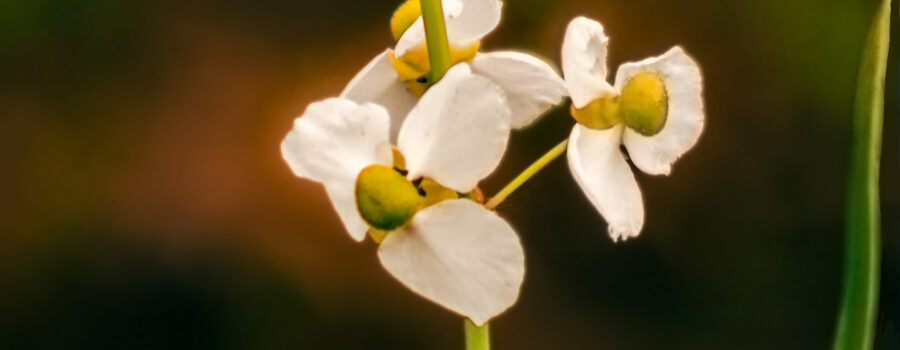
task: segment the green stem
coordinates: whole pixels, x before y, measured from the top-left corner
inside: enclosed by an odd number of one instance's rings
[[[465,338],[466,350],[489,350],[490,348],[489,323],[485,323],[480,327],[477,326],[468,319],[464,319]]]
[[[884,89],[889,43],[890,15],[890,0],[883,0],[874,17],[864,51],[859,76],[853,120],[853,133],[851,166],[848,189],[848,200],[842,298],[833,347],[834,350],[869,350],[873,348],[876,329],[881,250],[880,245],[879,168],[884,107]]]
[[[450,49],[448,41],[442,6],[440,0],[420,0],[421,10],[425,28],[427,47],[431,70],[428,77],[430,82],[436,82],[441,79],[451,65],[451,60]]]
[[[564,140],[537,160],[516,177],[484,205],[489,210],[493,210],[500,204],[510,195],[537,173],[565,152],[569,140]]]

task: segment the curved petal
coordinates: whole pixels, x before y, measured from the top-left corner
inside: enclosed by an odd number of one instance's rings
[[[442,3],[449,44],[455,47],[465,47],[474,44],[497,27],[501,18],[502,4],[501,0],[446,0]],[[402,56],[406,51],[424,44],[426,40],[423,21],[421,17],[413,23],[399,39],[395,48],[397,58]]]
[[[613,241],[626,240],[639,234],[643,226],[644,212],[642,197],[630,167],[619,148],[621,135],[623,126],[619,125],[605,130],[596,130],[587,128],[579,124],[575,126],[571,135],[567,152],[569,165],[573,176],[591,202],[608,223],[608,231]]]
[[[553,106],[560,103],[567,93],[564,83],[554,68],[545,62],[533,56],[522,53],[507,51],[503,52],[481,53],[476,55],[472,63],[472,69],[474,73],[485,76],[504,89],[507,97],[512,114],[511,124],[513,128],[522,128],[529,125],[548,109]]]
[[[507,222],[470,200],[459,199],[445,201],[425,209],[416,214],[408,228],[390,233],[379,247],[378,254],[383,266],[396,278],[413,291],[446,308],[470,318],[474,323],[480,325],[509,308],[515,303],[524,277],[524,254],[516,233]]]
[[[364,239],[368,226],[358,214],[354,193],[356,178],[361,170],[367,166],[375,164],[392,165],[392,153],[388,138],[389,117],[383,107],[372,104],[358,105],[352,101],[344,99],[328,99],[310,105],[301,117],[295,120],[294,126],[282,143],[281,148],[283,157],[296,175],[323,183],[349,234],[358,241]]]
[[[616,84],[618,88],[625,84],[631,76],[639,72],[649,70],[658,73],[665,84],[668,100],[668,115],[662,130],[655,135],[647,136],[626,128],[623,141],[635,165],[646,173],[657,175],[668,175],[671,170],[671,165],[683,154],[695,145],[704,127],[704,110],[702,94],[702,76],[697,63],[679,47],[674,47],[661,56],[634,63],[623,64],[617,73]]]
[[[383,106],[388,112],[391,118],[390,125],[391,140],[395,141],[401,125],[409,112],[415,105],[418,98],[407,90],[406,84],[400,80],[391,62],[390,57],[391,50],[389,49],[377,56],[360,71],[346,87],[340,97],[352,100],[358,103],[365,103],[370,102]]]
[[[606,81],[607,75],[607,47],[609,38],[605,36],[603,26],[598,22],[582,17],[577,17],[570,22],[567,29],[562,48],[562,64],[566,85],[575,107],[580,109],[598,98],[617,94],[615,89]]]
[[[499,163],[506,148],[510,130],[510,111],[501,88],[486,78],[472,74],[467,64],[462,63],[451,68],[443,79],[428,90],[410,113],[400,131],[398,139],[398,147],[405,158],[407,170],[411,179],[421,176],[429,177],[446,187],[462,193],[467,193],[474,189],[479,181],[491,173]]]

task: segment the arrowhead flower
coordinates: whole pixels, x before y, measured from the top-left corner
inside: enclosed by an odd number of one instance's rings
[[[571,114],[578,122],[571,135],[568,147],[568,161],[574,177],[591,202],[607,221],[609,234],[616,241],[638,236],[642,228],[644,219],[643,199],[625,155],[619,148],[623,145],[635,166],[646,173],[654,175],[669,175],[672,163],[696,143],[703,128],[704,114],[701,73],[696,63],[679,47],[675,47],[661,56],[619,66],[614,86],[607,83],[607,38],[600,23],[580,16],[569,23],[562,49],[563,71],[567,88],[572,100]]]
[[[554,68],[540,59],[523,53],[508,51],[485,53],[478,52],[481,39],[496,28],[501,18],[502,1],[496,0],[443,0],[442,5],[451,55],[451,64],[470,62],[472,71],[487,78],[504,90],[511,113],[511,126],[519,129],[530,124],[547,109],[559,103],[566,94],[563,82]],[[435,83],[427,79],[430,69],[424,26],[418,0],[409,0],[396,11],[391,23],[392,31],[397,42],[395,48],[386,50],[374,58],[348,85],[340,96],[361,103],[371,102],[384,106],[390,113],[392,120],[391,140],[395,140],[399,132],[399,127],[420,96]]]
[[[391,118],[387,108],[371,103],[359,104],[347,98],[328,99],[309,106],[282,144],[283,157],[296,175],[322,183],[349,234],[357,241],[362,240],[368,231],[379,243],[378,256],[383,266],[394,276],[413,291],[480,324],[509,308],[516,300],[524,275],[524,256],[517,235],[508,223],[472,199],[478,183],[495,169],[505,151],[511,126],[511,114],[503,90],[488,79],[473,73],[467,64],[461,63],[450,69],[442,80],[427,91],[409,112],[398,132],[396,147],[392,149],[390,130]]]

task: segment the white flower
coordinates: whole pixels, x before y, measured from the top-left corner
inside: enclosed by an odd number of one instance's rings
[[[637,236],[643,227],[644,209],[640,191],[625,156],[620,150],[620,145],[624,145],[634,165],[643,172],[654,175],[669,175],[671,164],[696,143],[703,128],[704,114],[702,95],[702,76],[696,63],[679,47],[675,47],[661,56],[634,63],[623,64],[618,70],[614,87],[607,83],[607,38],[600,23],[579,16],[569,24],[562,49],[563,70],[566,86],[573,101],[572,114],[578,122],[571,135],[568,150],[568,160],[573,175],[589,199],[609,224],[609,233],[615,241]]]
[[[554,68],[540,59],[523,53],[508,51],[485,53],[476,53],[481,39],[495,29],[500,21],[502,2],[498,0],[443,0],[443,7],[452,63],[470,62],[472,71],[489,79],[504,89],[512,112],[512,126],[518,129],[529,125],[548,108],[561,102],[566,93],[562,80]],[[410,0],[396,12],[392,25],[398,41],[394,49],[388,49],[377,56],[351,81],[340,96],[361,103],[371,102],[384,106],[390,113],[392,120],[391,138],[395,140],[403,120],[416,103],[418,96],[433,83],[422,77],[430,71],[423,22],[418,6],[419,0]]]
[[[360,105],[348,99],[328,99],[309,106],[282,144],[283,157],[296,175],[323,183],[349,234],[356,240],[362,240],[370,229],[391,230],[380,244],[378,255],[383,266],[402,283],[417,293],[480,324],[510,307],[516,300],[524,275],[524,257],[517,235],[508,223],[473,200],[456,198],[475,189],[478,182],[494,170],[505,151],[510,131],[510,113],[502,90],[486,78],[473,74],[466,63],[451,68],[442,81],[431,88],[411,111],[399,131],[397,147],[399,159],[393,159],[389,133],[390,118],[387,109],[370,103]],[[440,197],[432,202],[432,194]]]

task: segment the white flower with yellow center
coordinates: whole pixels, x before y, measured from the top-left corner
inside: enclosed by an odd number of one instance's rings
[[[559,103],[566,94],[562,80],[554,68],[540,59],[527,54],[510,51],[486,53],[478,52],[481,39],[496,28],[501,18],[502,1],[497,0],[443,0],[442,4],[447,35],[451,53],[451,66],[460,62],[470,62],[472,71],[489,79],[505,91],[511,112],[511,126],[517,129],[527,126],[550,107]],[[397,42],[393,49],[388,49],[373,59],[348,85],[340,96],[361,103],[372,102],[383,106],[390,112],[392,119],[391,139],[395,140],[401,124],[418,99],[434,82],[428,80],[427,75],[431,71],[419,0],[408,0],[395,13],[391,23],[392,31]]]
[[[620,150],[620,144],[624,146],[634,165],[643,172],[654,175],[668,175],[674,162],[697,142],[704,125],[704,111],[702,95],[702,76],[697,64],[679,47],[675,47],[661,56],[634,63],[625,63],[618,68],[614,87],[607,83],[607,38],[600,23],[579,16],[568,25],[562,49],[563,71],[566,85],[572,100],[572,115],[578,122],[571,135],[568,150],[568,161],[574,177],[592,203],[609,224],[608,231],[614,240],[624,240],[639,235],[644,221],[644,210],[641,194],[625,155]]]
[[[510,113],[503,90],[487,79],[472,73],[468,65],[463,62],[450,69],[442,80],[426,92],[409,114],[399,131],[397,147],[392,149],[389,132],[391,120],[387,109],[372,103],[360,104],[344,98],[323,100],[309,106],[282,144],[283,157],[296,175],[322,183],[350,235],[357,241],[362,240],[368,231],[380,244],[378,255],[383,266],[394,276],[413,291],[480,324],[510,307],[516,301],[524,273],[524,256],[518,237],[509,224],[471,198],[479,181],[495,170],[506,148],[510,130]]]

